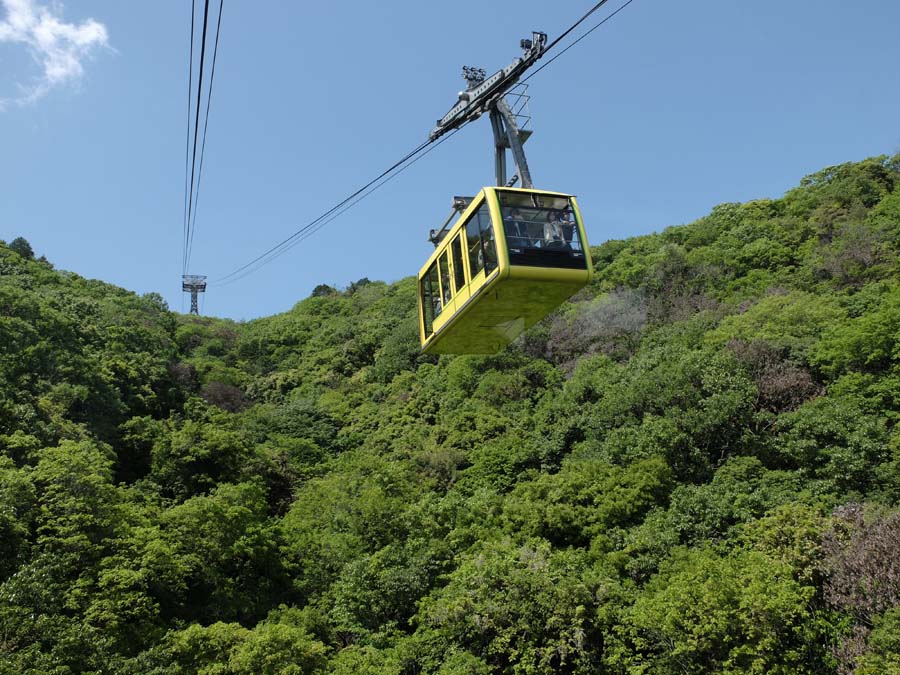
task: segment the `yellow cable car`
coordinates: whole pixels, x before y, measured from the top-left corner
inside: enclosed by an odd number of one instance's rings
[[[444,237],[432,236],[437,248],[418,274],[419,327],[422,349],[427,354],[457,354],[496,353],[591,281],[593,269],[581,216],[573,196],[534,189],[522,144],[532,135],[529,125],[527,85],[517,83],[522,74],[545,53],[547,34],[533,31],[531,38],[519,42],[524,54],[488,78],[482,68],[463,67],[467,90],[458,94],[458,100],[430,132],[431,142],[488,112],[493,128],[497,187],[486,187],[470,202],[455,200],[454,208],[463,210]],[[506,179],[506,151],[510,151],[519,172],[511,179]],[[521,179],[521,188],[510,187]]]
[[[590,281],[593,269],[581,216],[574,197],[560,193],[521,188],[485,187],[462,212],[418,274],[420,339],[424,353],[432,354],[496,353],[549,313]]]

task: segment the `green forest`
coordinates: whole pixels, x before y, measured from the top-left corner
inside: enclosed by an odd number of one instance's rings
[[[805,178],[781,198],[719,205],[696,222],[594,247],[595,281],[505,350],[494,356],[422,357],[417,338],[415,278],[388,284],[363,278],[342,290],[323,285],[282,315],[244,322],[177,314],[155,292],[143,296],[55,268],[21,237],[0,246],[0,671],[5,675],[133,674],[138,675],[435,675],[900,674],[900,314],[900,155],[833,166]]]

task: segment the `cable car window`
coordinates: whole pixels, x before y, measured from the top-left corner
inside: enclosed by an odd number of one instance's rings
[[[448,253],[445,251],[440,257],[439,262],[440,276],[440,280],[442,292],[442,304],[445,305],[452,299],[451,284],[449,273]]]
[[[433,330],[433,320],[441,312],[441,303],[438,288],[438,276],[436,264],[433,264],[421,281],[421,290],[423,321],[426,336],[432,335]]]
[[[484,258],[481,244],[480,229],[477,211],[467,222],[465,227],[466,231],[466,237],[468,248],[470,275],[473,279],[484,267]]]
[[[427,276],[430,289],[430,297],[433,314],[435,318],[440,315],[443,308],[443,305],[439,291],[439,286],[437,265],[433,264],[429,270]]]
[[[488,204],[484,203],[469,219],[466,224],[466,229],[471,277],[473,278],[483,269],[487,268],[485,273],[489,274],[496,266],[496,251],[494,245]]]
[[[463,266],[463,261],[461,240],[461,236],[458,234],[451,244],[452,257],[455,285],[455,291],[458,292],[465,284],[465,272]]]
[[[580,240],[579,231],[569,197],[519,192],[497,191],[511,265],[518,265],[557,268],[587,269],[586,255]]]
[[[486,273],[489,274],[497,267],[497,257],[490,212],[486,203],[479,211],[478,215],[480,226],[481,236],[485,262]]]

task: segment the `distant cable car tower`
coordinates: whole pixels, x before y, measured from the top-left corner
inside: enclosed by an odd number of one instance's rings
[[[191,296],[191,301],[190,314],[199,315],[198,304],[198,293],[205,293],[207,276],[203,275],[183,275],[183,279],[182,288],[184,292],[190,292]]]

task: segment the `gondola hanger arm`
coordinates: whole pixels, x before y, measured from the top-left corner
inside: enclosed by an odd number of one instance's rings
[[[468,122],[476,119],[486,112],[494,108],[496,103],[517,83],[526,70],[542,57],[546,49],[547,33],[533,31],[531,39],[524,39],[519,42],[524,54],[515,59],[507,66],[488,77],[483,69],[468,67],[464,67],[463,74],[469,86],[465,91],[459,93],[459,100],[436,124],[428,136],[431,141]]]

